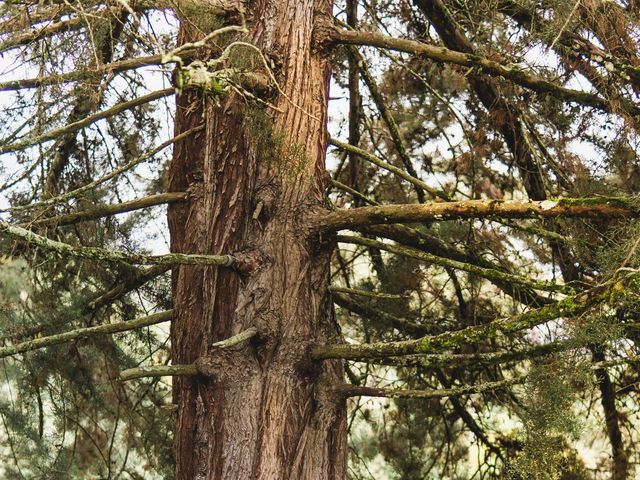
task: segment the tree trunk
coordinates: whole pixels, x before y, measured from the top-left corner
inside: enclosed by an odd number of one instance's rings
[[[197,363],[202,375],[174,378],[173,400],[177,407],[174,437],[178,479],[343,479],[346,466],[346,414],[343,400],[331,394],[327,386],[342,381],[343,363],[330,361],[317,366],[306,361],[309,343],[336,341],[338,334],[328,290],[330,258],[333,246],[315,243],[305,222],[309,212],[321,208],[323,199],[324,159],[327,139],[326,118],[330,72],[329,58],[312,47],[313,26],[319,15],[331,15],[330,0],[266,0],[251,2],[247,16],[250,39],[274,65],[274,73],[285,95],[277,94],[269,100],[277,109],[265,107],[234,93],[227,94],[218,105],[198,92],[187,92],[177,99],[176,135],[205,121],[205,130],[176,145],[170,172],[170,190],[189,192],[189,201],[169,207],[172,252],[215,254],[230,253],[246,259],[253,267],[242,272],[226,268],[182,266],[173,271],[174,317],[171,335],[173,364]],[[209,345],[255,326],[260,336],[231,350],[213,352]],[[200,38],[189,22],[184,22],[179,39],[185,43]],[[254,66],[262,66],[256,55],[239,49],[233,52],[251,57]]]

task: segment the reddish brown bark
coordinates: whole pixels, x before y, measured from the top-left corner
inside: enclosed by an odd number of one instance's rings
[[[270,100],[278,109],[251,106],[237,94],[226,95],[219,106],[192,93],[179,97],[175,132],[182,132],[204,120],[207,128],[194,139],[176,144],[170,175],[172,191],[189,191],[190,201],[169,208],[172,251],[194,253],[251,253],[256,269],[244,274],[228,269],[181,266],[173,272],[175,319],[172,326],[172,360],[174,364],[198,363],[202,376],[174,378],[174,401],[176,405],[175,444],[178,479],[336,479],[345,477],[346,426],[343,400],[331,395],[325,386],[341,382],[343,369],[341,362],[325,362],[319,367],[305,362],[308,343],[328,341],[338,335],[327,288],[331,248],[314,245],[304,221],[309,211],[320,208],[323,196],[324,157],[326,146],[326,114],[330,65],[323,53],[312,49],[313,26],[319,14],[331,14],[330,0],[262,0],[251,3],[248,19],[251,40],[274,62],[276,79],[286,94]],[[259,339],[222,352],[211,352],[208,346],[252,326],[260,331]],[[268,120],[256,130],[257,108],[262,109]],[[182,31],[182,42],[198,38],[185,27]]]

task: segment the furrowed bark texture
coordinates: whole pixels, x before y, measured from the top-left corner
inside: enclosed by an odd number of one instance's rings
[[[270,99],[279,110],[250,105],[233,93],[223,98],[218,106],[190,91],[177,99],[176,134],[205,121],[206,129],[193,138],[176,144],[170,175],[171,191],[188,191],[190,200],[169,206],[172,251],[195,253],[231,252],[251,258],[256,268],[242,274],[229,269],[181,266],[173,270],[175,320],[172,325],[172,364],[197,364],[202,375],[174,377],[174,402],[177,406],[174,436],[178,479],[342,479],[346,468],[346,414],[343,401],[326,387],[342,381],[343,363],[331,361],[316,367],[304,363],[309,342],[338,342],[328,288],[331,249],[314,246],[305,221],[310,210],[320,209],[323,195],[324,156],[327,142],[326,121],[330,64],[323,54],[312,49],[312,33],[317,14],[331,14],[330,0],[264,0],[252,2],[247,13],[251,40],[274,62],[276,79],[286,94]],[[252,327],[258,328],[259,336],[229,349],[217,350],[210,345]],[[199,39],[185,21],[180,40],[186,43]]]

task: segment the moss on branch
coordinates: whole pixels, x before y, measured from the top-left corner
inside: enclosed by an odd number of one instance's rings
[[[50,346],[93,336],[111,334],[133,330],[165,322],[170,321],[174,312],[170,310],[137,319],[128,321],[85,328],[81,328],[58,334],[39,338],[21,343],[0,348],[0,358],[2,358]]]
[[[640,217],[640,209],[633,199],[622,197],[590,197],[586,198],[560,198],[553,200],[523,202],[508,200],[474,200],[447,202],[430,202],[422,204],[401,204],[364,207],[334,211],[315,218],[314,227],[315,231],[334,231],[368,225],[448,220],[478,218],[554,218],[558,217],[611,218]]]
[[[58,255],[69,256],[109,262],[120,262],[129,264],[152,265],[167,265],[180,264],[203,265],[215,265],[229,267],[235,263],[235,258],[230,255],[205,255],[172,253],[164,255],[153,255],[131,254],[94,247],[77,247],[61,242],[49,239],[24,228],[11,225],[4,221],[0,221],[0,236],[7,236],[18,239]]]
[[[609,299],[609,292],[611,285],[607,284],[573,296],[568,297],[554,304],[549,305],[514,316],[496,320],[491,323],[468,327],[463,329],[406,341],[372,343],[368,344],[351,344],[316,346],[311,351],[312,359],[319,360],[332,358],[355,359],[380,358],[405,355],[438,353],[465,345],[496,337],[500,334],[506,335],[529,329],[555,319],[574,317],[584,312],[595,304]]]
[[[447,268],[452,268],[480,276],[494,282],[509,283],[520,285],[539,290],[571,294],[575,293],[574,289],[569,286],[546,281],[536,281],[516,275],[490,268],[481,267],[476,265],[438,256],[409,247],[380,242],[363,237],[337,235],[338,242],[356,244],[387,251],[395,254],[418,259],[428,263],[438,265]]]

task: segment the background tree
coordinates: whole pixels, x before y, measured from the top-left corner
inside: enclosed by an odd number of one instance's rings
[[[639,78],[637,8],[634,2],[547,2],[408,0],[377,2],[311,0],[215,1],[81,1],[6,1],[0,7],[2,125],[0,310],[4,385],[0,398],[5,478],[537,478],[626,479],[635,476],[638,271],[637,139]]]

